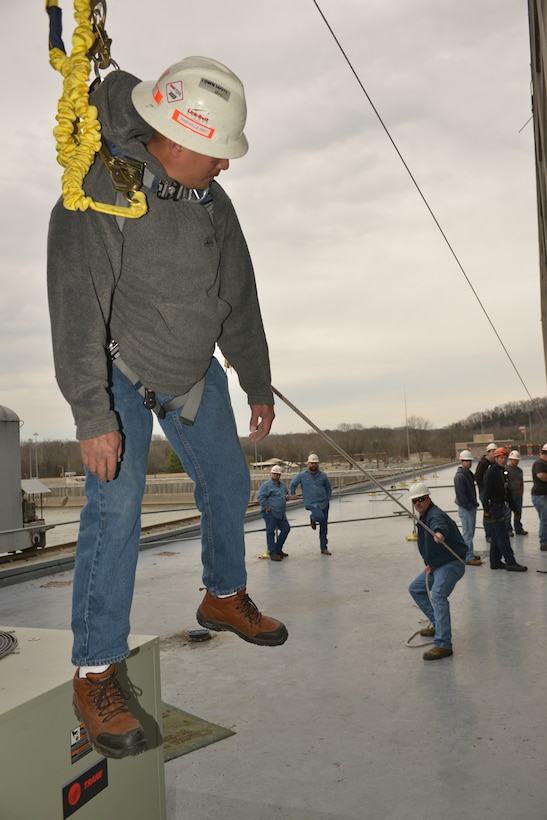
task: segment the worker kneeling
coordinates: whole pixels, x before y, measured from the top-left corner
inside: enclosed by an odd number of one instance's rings
[[[424,660],[437,660],[453,654],[451,634],[450,608],[448,599],[456,584],[465,573],[465,559],[467,547],[455,522],[431,500],[428,487],[423,483],[418,483],[413,486],[409,495],[421,522],[428,528],[418,526],[418,548],[426,565],[425,570],[413,580],[409,587],[409,593],[433,626],[420,630],[420,634],[427,636],[434,636],[434,646],[423,654]]]

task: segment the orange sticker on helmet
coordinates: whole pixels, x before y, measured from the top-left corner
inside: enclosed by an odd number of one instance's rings
[[[177,109],[173,112],[172,117],[173,121],[174,121],[181,126],[207,139],[212,139],[215,132],[215,129],[203,123],[198,121],[190,116],[188,114]]]

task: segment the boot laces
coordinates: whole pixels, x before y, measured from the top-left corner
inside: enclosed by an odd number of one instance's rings
[[[90,693],[90,699],[95,707],[99,716],[103,717],[103,722],[107,722],[114,718],[115,716],[129,711],[126,703],[128,696],[122,689],[118,679],[114,674],[103,681],[97,681],[93,684],[93,688]]]
[[[262,616],[260,612],[248,594],[245,594],[235,608],[242,612],[247,619],[252,623],[259,623]]]

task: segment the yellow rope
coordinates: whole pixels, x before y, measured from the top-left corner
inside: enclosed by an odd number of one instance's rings
[[[62,180],[62,193],[65,207],[70,210],[85,210],[89,208],[102,213],[130,218],[139,218],[147,212],[146,195],[140,191],[133,193],[128,208],[105,203],[96,202],[84,193],[83,182],[101,146],[101,128],[96,107],[89,104],[89,85],[90,61],[87,54],[96,41],[91,20],[91,0],[74,0],[76,26],[72,38],[72,53],[69,57],[59,48],[50,48],[49,59],[51,66],[63,75],[63,93],[59,100],[56,118],[58,125],[52,130],[56,140],[57,160],[64,169]],[[58,5],[57,0],[46,0],[46,8]]]

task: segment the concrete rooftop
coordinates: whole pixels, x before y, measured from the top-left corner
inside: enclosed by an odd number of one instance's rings
[[[288,517],[293,527],[285,548],[291,556],[280,563],[257,559],[266,546],[261,519],[247,523],[248,591],[261,610],[286,621],[290,639],[280,648],[255,647],[228,633],[215,633],[209,642],[190,644],[184,632],[198,627],[194,614],[202,596],[199,545],[196,540],[159,545],[140,554],[132,621],[134,633],[159,635],[163,700],[182,709],[233,730],[235,735],[165,764],[168,820],[347,820],[430,820],[470,818],[485,820],[541,820],[547,817],[547,742],[544,717],[547,692],[547,574],[547,553],[539,553],[536,518],[527,484],[523,522],[530,535],[513,540],[518,562],[528,564],[528,573],[491,572],[488,565],[469,567],[451,597],[454,657],[425,663],[420,648],[408,648],[406,641],[421,625],[422,616],[406,592],[409,583],[422,567],[409,519],[396,515],[396,504],[363,493],[336,498],[331,505],[330,557],[322,556],[304,508],[292,508]],[[69,629],[72,571],[4,588],[1,592],[0,623],[24,627]],[[454,511],[452,483],[453,465],[428,480],[434,500],[443,508]],[[479,532],[475,549],[485,556],[487,545]],[[524,459],[525,479],[531,464]]]

